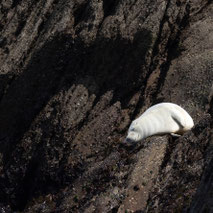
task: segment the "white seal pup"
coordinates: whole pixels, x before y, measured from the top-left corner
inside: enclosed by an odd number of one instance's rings
[[[127,138],[126,136],[125,142],[137,142],[142,140],[149,136],[160,134],[164,134],[168,133],[175,134],[182,134],[187,131],[191,129],[194,125],[193,119],[191,117],[184,109],[177,105],[172,103],[159,103],[149,108],[138,118],[134,120],[131,124],[129,128]]]

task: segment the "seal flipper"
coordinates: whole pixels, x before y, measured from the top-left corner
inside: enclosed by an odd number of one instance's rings
[[[174,137],[180,137],[182,135],[174,133],[169,133]]]
[[[176,111],[174,114],[173,112],[171,116],[173,120],[177,123],[180,128],[180,129],[184,129],[185,125],[184,119],[182,114],[181,113]]]

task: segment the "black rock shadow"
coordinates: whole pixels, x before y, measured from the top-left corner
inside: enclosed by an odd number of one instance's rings
[[[10,84],[15,80],[15,75],[13,74],[4,74],[0,75],[0,101],[2,98],[6,93],[9,88]]]
[[[96,94],[97,98],[101,97],[106,91],[114,90],[113,102],[120,101],[124,107],[135,92],[144,83],[142,66],[145,64],[145,56],[151,45],[152,38],[150,32],[144,29],[136,34],[133,41],[126,40],[120,37],[113,40],[101,38],[96,39],[93,44],[89,46],[79,39],[74,40],[68,35],[57,35],[49,41],[39,50],[34,54],[26,69],[9,87],[7,93],[3,95],[0,105],[0,148],[3,155],[4,172],[6,173],[12,162],[12,153],[23,136],[27,131],[35,118],[41,111],[52,97],[59,92],[68,90],[74,84],[82,83],[92,93]],[[28,166],[25,181],[21,181],[17,191],[12,192],[13,198],[13,209],[23,209],[28,201],[33,196],[29,184],[33,182],[39,174],[27,175],[33,170],[37,170],[41,164],[33,163],[38,161],[32,158],[32,162]],[[13,180],[5,182],[4,178],[0,180],[0,185],[4,185],[0,193],[0,199],[5,202],[11,204],[11,194],[7,192],[13,183],[13,181],[19,181],[19,176],[17,173],[17,180]],[[89,85],[96,84],[95,88]],[[6,177],[10,180],[10,175]],[[22,158],[17,155],[16,158]]]
[[[213,208],[213,199],[212,195],[213,189],[213,160],[212,158],[202,176],[200,184],[194,197],[190,207],[185,212],[193,213],[200,212],[211,212],[211,211]]]

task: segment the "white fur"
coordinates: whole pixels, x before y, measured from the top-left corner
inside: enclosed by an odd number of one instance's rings
[[[161,103],[153,106],[148,109],[138,118],[134,120],[131,124],[129,128],[127,137],[126,138],[126,142],[137,142],[149,136],[160,134],[173,133],[182,134],[187,131],[191,129],[194,125],[193,119],[191,117],[184,109],[177,105],[172,103]]]

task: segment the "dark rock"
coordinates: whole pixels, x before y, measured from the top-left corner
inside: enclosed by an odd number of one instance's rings
[[[4,1],[0,5],[0,166],[0,208],[2,212],[142,212],[172,212],[175,208],[177,212],[191,212],[212,211],[212,192],[212,118],[213,106],[212,102],[213,60],[213,6],[211,0],[183,1],[176,0],[162,1],[78,0],[74,1],[60,0],[34,1],[28,0]],[[196,125],[192,130],[178,139],[167,136],[154,136],[129,148],[123,144],[129,124],[148,107],[162,101],[174,102],[185,108],[193,117]]]

